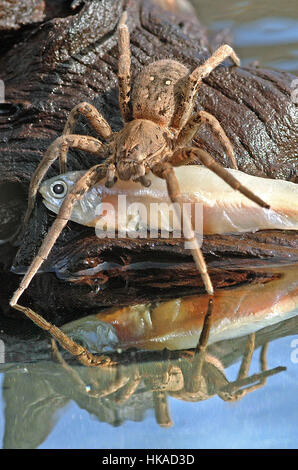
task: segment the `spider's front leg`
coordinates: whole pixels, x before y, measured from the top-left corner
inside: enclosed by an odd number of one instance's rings
[[[153,390],[152,394],[154,407],[155,417],[158,424],[162,427],[169,427],[173,426],[173,422],[171,416],[169,408],[168,398],[168,394],[166,391],[160,390]]]
[[[193,138],[197,132],[199,128],[203,125],[209,125],[216,134],[219,140],[224,146],[232,164],[234,169],[238,169],[234,153],[233,147],[230,141],[222,127],[219,122],[214,116],[209,113],[205,111],[200,111],[189,119],[185,125],[180,132],[175,143],[177,148],[182,147],[189,143]]]
[[[126,377],[126,375],[120,372],[122,367],[121,365],[117,365],[117,367],[113,369],[116,373],[113,374],[113,378],[108,384],[103,387],[101,382],[101,387],[99,391],[97,386],[96,388],[96,380],[91,380],[92,386],[88,388],[86,386],[86,382],[82,378],[76,369],[68,364],[64,359],[61,354],[57,346],[56,342],[52,337],[51,342],[53,359],[57,361],[62,367],[69,376],[75,387],[83,394],[93,398],[100,398],[108,396],[112,394],[114,398],[116,392],[120,391],[130,382],[130,377]],[[98,374],[93,378],[97,379]]]
[[[132,117],[131,115],[130,102],[131,80],[131,73],[130,69],[131,65],[130,42],[130,37],[128,28],[126,24],[127,17],[127,13],[125,11],[121,18],[118,29],[118,42],[119,54],[118,75],[119,97],[119,104],[121,112],[124,122],[130,121]]]
[[[190,217],[183,211],[183,201],[177,178],[173,167],[170,163],[167,162],[158,164],[152,168],[152,172],[156,175],[166,180],[168,193],[176,211],[177,207],[175,203],[178,203],[180,210],[177,214],[178,218],[183,217],[183,233],[185,238],[191,245],[191,252],[197,267],[202,277],[207,293],[213,296],[214,290],[207,269],[207,267],[202,252],[200,248],[193,229]]]
[[[228,45],[224,45],[219,47],[205,63],[195,69],[187,78],[184,91],[184,99],[178,109],[172,124],[175,128],[180,130],[184,127],[192,112],[195,98],[202,80],[202,79],[206,77],[221,63],[226,59],[230,57],[234,63],[238,66],[240,65],[240,60],[233,49]]]
[[[19,287],[15,292],[10,301],[10,306],[22,312],[41,328],[47,331],[67,350],[79,359],[83,364],[93,366],[106,365],[110,365],[110,359],[103,356],[96,357],[85,348],[79,345],[69,337],[61,330],[47,321],[41,316],[28,307],[21,306],[17,303],[20,297],[29,285],[32,279],[42,264],[47,258],[53,246],[69,219],[74,205],[90,188],[105,177],[107,169],[105,164],[96,165],[86,172],[77,182],[71,191],[66,197],[56,218],[42,244],[37,255],[34,259],[23,278]]]
[[[101,156],[103,145],[99,140],[89,136],[84,136],[73,134],[70,135],[60,136],[49,146],[44,156],[32,176],[29,187],[28,198],[28,204],[23,223],[23,225],[26,225],[29,219],[34,206],[37,192],[40,184],[50,166],[54,163],[57,158],[59,158],[61,164],[61,155],[66,153],[69,148],[74,148]]]
[[[109,138],[112,134],[112,130],[110,126],[101,113],[92,105],[86,102],[82,102],[75,106],[71,111],[64,127],[63,133],[64,137],[66,135],[73,134],[75,127],[77,121],[80,115],[84,116],[88,121],[91,126],[95,131],[101,138],[105,139]],[[60,169],[60,173],[65,173],[67,170],[67,154],[68,148],[67,144],[61,145],[59,161]]]

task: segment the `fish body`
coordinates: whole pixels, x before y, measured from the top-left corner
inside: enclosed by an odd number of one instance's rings
[[[102,340],[106,341],[108,331],[110,346],[126,349],[132,347],[148,350],[162,350],[166,348],[172,350],[195,348],[201,333],[210,298],[207,294],[186,297],[181,297],[161,302],[148,303],[121,307],[112,307],[97,314],[75,320],[62,329],[67,333],[76,333],[75,337],[89,347],[97,342],[101,345],[95,352],[102,352]],[[266,273],[272,273],[274,279],[254,284],[246,284],[230,289],[221,289],[215,292],[211,317],[211,325],[208,346],[219,341],[240,338],[298,315],[298,264],[288,266],[267,268]],[[107,326],[113,328],[113,337]],[[256,268],[261,273],[263,268]]]
[[[272,274],[277,273],[280,277],[265,283],[245,285],[230,289],[223,289],[216,292],[213,298],[212,321],[208,345],[224,340],[241,337],[294,316],[298,315],[298,264],[282,268],[272,268]],[[209,298],[207,294],[173,299],[168,301],[151,304],[143,304],[125,307],[114,307],[98,314],[97,318],[112,325],[116,330],[119,341],[120,347],[127,348],[133,346],[145,349],[158,350],[166,348],[173,350],[192,348],[196,347],[208,307]]]
[[[192,165],[175,168],[184,202],[189,204],[194,218],[194,210],[201,209],[203,229],[203,234],[214,234],[252,232],[260,230],[273,229],[298,230],[298,185],[288,181],[257,177],[246,174],[238,170],[228,170],[241,184],[246,186],[270,205],[270,209],[261,208],[243,195],[233,189],[210,170],[202,166]],[[119,180],[112,188],[106,188],[103,182],[90,189],[80,200],[75,203],[70,220],[86,226],[96,227],[103,216],[103,208],[105,204],[110,204],[114,209],[116,216],[112,221],[107,215],[104,220],[116,229],[130,231],[129,226],[134,230],[136,225],[141,228],[173,231],[175,226],[169,215],[168,209],[170,202],[165,181],[149,173],[151,186],[147,188],[136,182]],[[67,187],[68,193],[85,171],[75,171],[54,177],[42,183],[40,190],[46,207],[57,214],[65,197],[56,197],[52,190],[53,186],[58,181],[63,182]],[[126,213],[119,201],[119,196],[125,197],[125,205]],[[155,211],[158,203],[158,217],[151,217],[152,207]]]

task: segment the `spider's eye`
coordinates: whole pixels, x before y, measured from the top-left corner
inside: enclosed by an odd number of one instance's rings
[[[66,195],[67,191],[67,186],[65,182],[61,180],[59,180],[52,184],[51,187],[52,194],[57,198],[62,198]]]

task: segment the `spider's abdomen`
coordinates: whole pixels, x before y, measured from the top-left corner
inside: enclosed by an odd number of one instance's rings
[[[184,79],[190,71],[182,64],[176,61],[167,59],[154,62],[145,67],[136,78],[133,88],[132,95],[133,119],[145,119],[150,120],[162,125],[170,126],[177,106],[183,98],[182,88]]]

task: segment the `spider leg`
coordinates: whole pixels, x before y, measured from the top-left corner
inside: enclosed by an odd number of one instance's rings
[[[169,409],[168,400],[168,396],[167,392],[159,390],[154,390],[153,393],[153,399],[155,415],[157,423],[162,427],[170,427],[173,425],[173,421],[172,421]]]
[[[210,126],[217,136],[219,140],[224,146],[226,148],[226,152],[232,164],[234,169],[238,169],[237,165],[232,144],[226,134],[219,122],[214,116],[209,113],[205,111],[200,111],[189,119],[178,135],[176,143],[176,146],[182,147],[192,140],[201,125],[206,124]]]
[[[236,381],[230,383],[221,390],[218,394],[224,401],[235,401],[239,400],[249,393],[263,387],[266,383],[268,377],[281,372],[287,368],[284,367],[278,367],[268,370],[267,367],[266,354],[269,343],[265,343],[261,350],[260,356],[261,372],[248,377],[249,369],[255,346],[255,332],[254,334],[249,335],[240,369]]]
[[[81,114],[87,119],[91,126],[100,137],[105,139],[109,138],[112,134],[112,130],[110,126],[99,111],[92,105],[86,102],[82,102],[75,106],[71,111],[64,127],[63,135],[73,134],[77,120]],[[60,165],[60,173],[65,173],[67,170],[67,154],[68,146],[62,146],[61,148],[59,161]]]
[[[255,333],[253,333],[248,336],[248,338],[245,349],[240,367],[236,381],[236,383],[241,380],[248,378],[249,370],[251,362],[255,347]],[[231,401],[236,401],[240,399],[249,392],[254,390],[265,384],[266,380],[266,379],[255,385],[249,386],[243,389],[235,387],[234,392],[226,394],[225,399]]]
[[[214,292],[205,261],[194,232],[191,221],[188,215],[184,213],[183,220],[183,228],[184,236],[189,243],[190,241],[192,246],[191,251],[197,267],[202,277],[206,290],[211,296]],[[166,162],[152,168],[152,172],[156,175],[166,180],[169,197],[173,203],[178,203],[180,209],[178,217],[183,214],[183,201],[180,190],[178,181],[172,165]],[[176,211],[176,204],[174,204],[175,209]]]
[[[127,17],[127,13],[125,11],[121,18],[118,29],[118,42],[119,54],[118,75],[119,97],[119,104],[121,112],[124,122],[127,122],[131,120],[130,100],[131,82],[131,73],[130,69],[131,65],[130,44],[130,37],[128,28],[126,24]]]
[[[113,401],[119,404],[126,401],[134,392],[138,386],[141,378],[137,370],[137,365],[133,365],[133,379],[118,371],[121,371],[123,366],[117,364],[117,368],[113,368],[114,372],[116,369],[116,374],[111,375],[111,380],[109,384],[103,387],[100,391],[92,390],[93,387],[88,389],[86,384],[77,371],[64,360],[58,348],[56,341],[52,337],[51,341],[53,357],[57,362],[59,362],[65,371],[70,377],[73,383],[79,390],[83,394],[93,398],[100,398],[113,395]],[[105,381],[101,380],[101,385]],[[98,376],[102,379],[102,375]]]
[[[249,199],[257,204],[263,208],[270,209],[270,206],[246,187],[244,186],[230,173],[226,169],[216,162],[212,156],[203,150],[198,148],[192,147],[187,148],[179,149],[173,154],[171,160],[171,164],[174,166],[179,166],[192,161],[196,157],[200,160],[202,164],[212,171],[225,181],[229,186],[238,191]]]
[[[98,140],[89,136],[83,136],[72,134],[58,137],[48,148],[44,156],[32,176],[30,183],[28,195],[28,203],[26,213],[24,218],[23,225],[26,225],[33,209],[38,189],[41,182],[50,166],[51,166],[58,157],[60,158],[62,153],[66,154],[69,148],[73,148],[100,155],[103,147],[103,144]]]
[[[182,129],[189,118],[192,111],[196,94],[203,78],[207,77],[219,64],[229,57],[230,57],[238,67],[240,64],[240,60],[232,48],[228,45],[221,45],[205,63],[198,67],[188,76],[185,88],[183,102],[177,111],[177,113],[173,122],[173,126],[177,129]]]
[[[134,364],[130,366],[131,370],[130,373],[130,377],[128,381],[123,387],[118,389],[118,390],[112,398],[114,402],[118,404],[122,404],[126,402],[135,392],[140,384],[141,378],[137,364]]]
[[[251,333],[248,337],[245,350],[238,374],[237,379],[238,380],[240,380],[247,377],[248,375],[251,362],[255,347],[255,333]]]
[[[205,354],[208,342],[211,325],[211,318],[213,307],[213,298],[210,298],[208,304],[207,312],[206,312],[202,329],[192,362],[192,369],[191,373],[184,377],[185,383],[185,391],[195,393],[199,391],[201,383],[202,373],[202,369],[205,359]]]
[[[96,366],[111,365],[111,360],[104,356],[95,356],[86,349],[78,344],[69,337],[60,329],[50,323],[30,308],[22,306],[17,303],[21,295],[29,285],[32,279],[42,264],[47,258],[55,242],[71,216],[72,209],[76,201],[80,199],[88,189],[106,176],[106,165],[101,165],[96,165],[89,170],[80,178],[66,197],[56,218],[44,240],[36,256],[29,267],[20,284],[10,301],[10,306],[22,312],[41,328],[48,332],[67,350],[75,356],[85,365]]]

